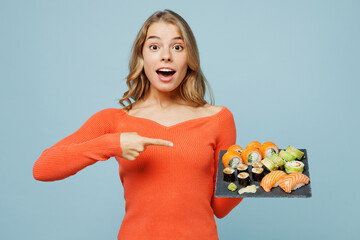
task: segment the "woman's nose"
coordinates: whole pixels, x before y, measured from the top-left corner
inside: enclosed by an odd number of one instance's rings
[[[162,55],[161,61],[166,62],[170,62],[172,60],[170,51],[168,50],[163,50]]]

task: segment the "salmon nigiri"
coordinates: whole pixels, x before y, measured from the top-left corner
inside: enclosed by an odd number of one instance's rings
[[[279,170],[275,170],[277,171],[273,171],[266,175],[261,181],[260,185],[266,192],[270,192],[271,188],[276,187],[277,187],[282,178],[286,177],[288,175],[284,172]]]
[[[295,190],[309,183],[309,177],[301,173],[297,173],[292,173],[288,175],[281,179],[281,181],[279,184],[280,188],[281,188],[287,193],[291,193],[292,190]]]

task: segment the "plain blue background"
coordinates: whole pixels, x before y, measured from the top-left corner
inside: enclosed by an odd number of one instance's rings
[[[32,176],[32,166],[43,151],[76,130],[95,112],[108,107],[121,108],[117,101],[127,89],[125,84],[131,45],[143,22],[156,10],[171,9],[183,16],[191,26],[199,46],[202,68],[213,89],[217,105],[226,106],[233,112],[237,128],[237,143],[244,147],[251,141],[273,141],[281,148],[291,145],[308,150],[313,197],[308,199],[246,199],[225,218],[216,220],[220,239],[353,239],[357,237],[360,219],[358,182],[359,154],[359,72],[360,60],[359,41],[360,5],[358,1],[185,1],[86,1],[72,0],[52,1],[0,0],[1,157],[0,178],[0,239],[59,240],[115,240],[124,214],[123,190],[118,174],[118,165],[114,159],[95,164],[64,180],[50,183],[35,181]]]

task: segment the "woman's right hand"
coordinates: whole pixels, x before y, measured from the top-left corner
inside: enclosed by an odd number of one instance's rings
[[[151,145],[156,145],[172,147],[173,143],[172,142],[161,139],[148,138],[146,137],[141,136],[135,132],[126,132],[120,134],[120,142],[122,153],[122,158],[131,161],[135,160],[140,154],[140,153],[146,149],[146,146]]]

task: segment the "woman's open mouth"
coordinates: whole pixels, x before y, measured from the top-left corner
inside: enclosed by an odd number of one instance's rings
[[[157,73],[160,80],[164,82],[168,82],[172,80],[174,76],[174,74],[177,72],[173,69],[169,68],[160,68],[156,70],[156,74]]]

